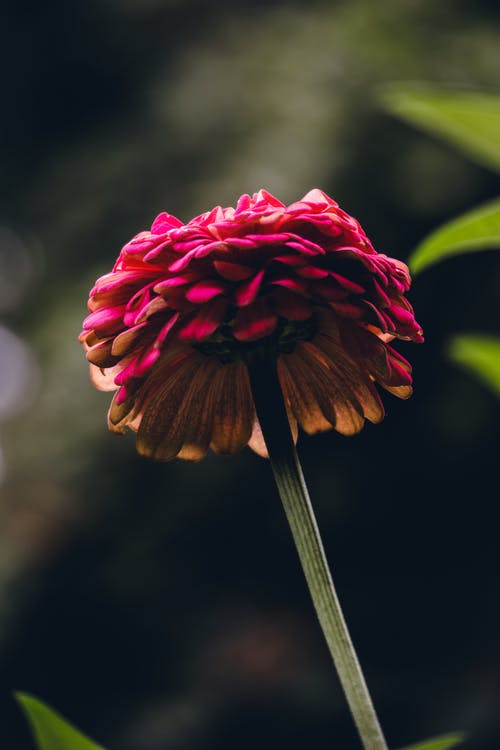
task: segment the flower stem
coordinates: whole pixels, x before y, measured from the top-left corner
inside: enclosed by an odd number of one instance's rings
[[[276,357],[263,349],[255,349],[247,358],[251,385],[257,413],[277,486],[292,533],[317,614],[351,712],[365,750],[387,750],[387,746],[355,651],[352,643],[331,576],[316,520],[292,437],[276,367]]]

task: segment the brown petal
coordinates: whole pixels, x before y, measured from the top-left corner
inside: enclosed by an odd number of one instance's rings
[[[159,460],[169,460],[182,453],[182,457],[191,460],[197,460],[203,457],[208,449],[213,427],[213,415],[215,400],[212,390],[213,376],[219,364],[216,360],[210,359],[193,352],[182,361],[168,378],[150,393],[144,414],[138,432],[137,445],[139,452]]]
[[[102,369],[93,364],[90,364],[90,379],[94,386],[99,390],[107,392],[117,390],[118,386],[114,382],[116,377],[123,369],[127,364],[126,360],[122,360],[119,364],[109,368]]]
[[[408,399],[413,393],[413,389],[411,385],[393,386],[389,386],[381,383],[382,387],[389,392],[398,397],[404,400]]]
[[[91,347],[103,340],[97,336],[93,330],[83,330],[79,335],[78,339],[83,345],[85,352],[88,352]]]
[[[215,405],[211,448],[216,452],[224,454],[233,454],[243,448],[248,442],[251,435],[254,410],[247,369],[243,362],[237,361],[223,365],[216,376],[217,382],[217,400]]]
[[[137,432],[141,420],[141,416],[138,412],[138,404],[135,395],[118,404],[117,402],[118,392],[113,397],[108,413],[108,428],[113,432],[119,434],[123,434],[127,427]]]
[[[303,430],[310,435],[332,429],[333,425],[325,418],[318,404],[314,390],[309,385],[309,373],[300,357],[296,357],[294,353],[281,355],[278,361],[278,371],[281,384],[285,397],[290,403],[291,409]]]
[[[312,342],[298,342],[295,352],[301,358],[309,372],[309,380],[315,391],[317,401],[325,417],[335,428],[340,433],[346,435],[354,435],[362,429],[364,422],[363,409],[350,387],[329,368],[327,359]]]
[[[108,426],[111,431],[123,433],[126,426],[134,430],[138,429],[142,413],[149,402],[151,396],[160,385],[173,375],[179,362],[185,360],[190,349],[181,345],[175,345],[165,353],[164,353],[154,369],[147,374],[146,378],[139,379],[133,378],[128,379],[126,389],[128,396],[124,401],[120,400],[121,390],[117,392],[113,398],[108,414]],[[132,354],[120,362],[120,372],[133,358]],[[114,388],[119,387],[114,384]]]
[[[119,358],[112,355],[112,350],[113,338],[100,342],[89,348],[86,354],[86,357],[88,361],[102,369],[112,367],[119,362]]]
[[[250,439],[248,443],[249,447],[256,453],[263,458],[269,458],[269,456],[262,432],[259,421],[256,416],[255,416]]]
[[[116,356],[123,356],[129,352],[134,346],[137,340],[140,340],[143,335],[143,328],[149,325],[146,321],[131,328],[128,328],[114,338],[112,348],[112,354]]]
[[[203,375],[203,365],[210,361],[194,351],[181,359],[166,378],[162,381],[155,380],[153,388],[149,382],[144,397],[144,412],[137,436],[137,449],[139,453],[160,460],[169,460],[175,457],[181,449],[184,442],[187,426],[186,422],[189,417],[189,406],[192,396],[193,383],[196,375],[201,370]]]
[[[362,407],[364,415],[370,422],[379,423],[383,419],[385,414],[382,402],[365,367],[363,362],[350,357],[342,347],[324,331],[320,331],[314,339],[314,343],[325,355],[328,361],[328,366],[340,381],[354,393]]]
[[[221,396],[217,376],[218,369],[224,367],[216,358],[210,358],[202,365],[193,378],[192,386],[187,394],[182,407],[185,414],[185,428],[183,446],[177,457],[186,460],[197,461],[204,457],[208,450],[213,431],[215,405]]]
[[[355,324],[344,322],[342,329],[342,343],[363,365],[365,369],[377,382],[381,383],[390,377],[391,368],[389,362],[387,346],[383,338],[370,330],[361,327]],[[330,337],[330,329],[326,329],[329,335]]]

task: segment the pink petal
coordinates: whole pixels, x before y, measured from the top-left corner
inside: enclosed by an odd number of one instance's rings
[[[235,338],[240,341],[254,341],[272,334],[276,327],[278,319],[277,315],[269,311],[265,300],[261,298],[256,300],[253,304],[240,310],[237,315],[233,331]]]
[[[394,303],[388,311],[396,321],[404,325],[413,327],[415,323],[412,313],[400,306],[395,304]]]
[[[292,291],[307,297],[307,284],[299,280],[285,277],[286,278],[277,279],[272,281],[270,284],[286,288]]]
[[[296,269],[296,273],[303,278],[308,279],[322,279],[326,278],[329,274],[328,270],[323,269],[313,266],[308,265],[301,268]]]
[[[241,281],[247,279],[254,274],[254,269],[240,264],[216,260],[214,263],[214,268],[225,280],[232,281]]]
[[[302,266],[305,262],[303,258],[294,253],[292,254],[283,254],[276,256],[271,260],[281,263],[285,265],[294,267],[297,266]]]
[[[353,303],[347,302],[332,302],[331,307],[343,317],[349,317],[358,320],[363,318],[363,313],[359,306]]]
[[[301,200],[301,203],[308,203],[326,207],[338,208],[338,204],[334,201],[325,193],[321,189],[315,188],[307,193]]]
[[[157,347],[152,347],[145,353],[136,366],[134,373],[134,377],[139,378],[143,376],[155,363],[158,359],[160,355],[160,351]]]
[[[142,269],[120,271],[107,274],[99,279],[97,281],[90,293],[90,298],[98,294],[101,295],[116,289],[123,290],[124,286],[128,291],[130,286],[133,286],[139,282],[143,286],[148,280],[148,275],[154,275],[158,272],[154,270]]]
[[[262,189],[253,195],[253,199],[256,205],[261,202],[269,205],[273,207],[285,208],[285,205],[265,189]]]
[[[179,313],[175,313],[171,318],[161,329],[159,334],[157,335],[154,346],[158,348],[162,346],[167,336],[170,332],[179,318]]]
[[[271,309],[280,316],[290,320],[306,320],[313,314],[313,308],[309,301],[302,296],[296,294],[285,288],[281,287],[274,290],[270,296]]]
[[[375,319],[375,325],[379,326],[382,332],[387,332],[389,328],[391,331],[394,327],[393,322],[387,319],[387,316],[373,304],[370,301],[366,300],[364,302],[365,306],[370,309]]]
[[[219,222],[223,220],[225,215],[224,210],[221,206],[215,206],[212,210],[203,214],[190,222],[195,224],[200,223],[204,225],[208,225],[214,223]]]
[[[178,259],[169,265],[168,270],[173,273],[177,273],[182,271],[189,265],[191,261],[195,256],[195,250],[191,250],[191,251],[182,256]]]
[[[236,209],[236,213],[247,210],[251,204],[251,200],[249,195],[247,194],[243,194],[238,200]]]
[[[174,216],[165,212],[162,212],[157,216],[152,225],[151,230],[152,234],[161,234],[173,228],[182,226],[182,222]]]
[[[372,282],[376,292],[379,301],[381,305],[389,307],[391,304],[391,300],[385,291],[382,286],[374,276]]]
[[[162,251],[168,248],[170,249],[172,245],[172,240],[169,238],[157,244],[145,254],[143,260],[148,263],[157,258],[161,255]],[[158,265],[163,261],[158,260]]]
[[[285,243],[287,247],[290,247],[297,250],[302,254],[309,255],[325,254],[325,249],[318,245],[314,243],[305,241],[301,239],[300,241],[288,241]]]
[[[246,235],[246,238],[255,242],[257,246],[270,245],[279,245],[285,243],[289,238],[289,233],[266,233],[264,234],[250,234]],[[231,243],[233,242],[231,239]]]
[[[136,368],[140,359],[140,355],[136,354],[130,358],[127,362],[126,366],[122,368],[120,372],[115,376],[114,382],[117,386],[126,385],[128,380],[135,377]]]
[[[254,301],[259,291],[261,283],[265,273],[264,269],[258,273],[249,281],[238,288],[234,295],[237,306],[242,307],[248,306],[250,304]]]
[[[186,274],[175,276],[164,280],[156,284],[153,288],[154,292],[161,295],[163,292],[175,287],[181,286],[190,283],[196,279],[199,275],[192,273],[186,273]]]
[[[244,249],[252,249],[258,246],[259,242],[254,239],[250,239],[249,237],[241,238],[231,237],[227,239],[227,241],[231,247],[235,248]]]
[[[123,318],[125,306],[121,305],[117,307],[106,307],[90,314],[84,321],[83,326],[85,330],[96,330],[101,337],[111,335],[118,332],[123,325]]]
[[[115,395],[114,399],[118,405],[122,404],[127,398],[127,392],[126,388],[123,386],[119,388],[119,389]]]
[[[168,309],[168,304],[163,297],[155,297],[147,304],[134,316],[134,312],[128,314],[123,317],[127,319],[127,325],[129,324],[128,319],[131,314],[134,318],[132,324],[136,325],[146,320],[157,313]]]
[[[174,250],[179,253],[183,255],[187,254],[191,254],[192,251],[196,250],[209,240],[207,238],[204,234],[197,234],[193,237],[190,233],[189,238],[191,239],[177,240],[174,243]]]
[[[312,288],[315,296],[319,296],[328,301],[335,302],[344,300],[348,295],[347,291],[340,286],[330,278],[326,278],[317,280]]]
[[[223,298],[214,300],[202,308],[179,332],[179,338],[188,341],[201,341],[211,335],[222,323],[224,319],[228,305],[227,300]]]
[[[193,285],[186,293],[186,297],[191,303],[200,304],[208,302],[226,291],[226,286],[224,283],[213,280],[207,280],[205,281],[201,281]]]
[[[339,274],[335,273],[330,273],[331,278],[335,279],[340,285],[350,293],[357,294],[361,294],[366,291],[364,287],[357,283]]]

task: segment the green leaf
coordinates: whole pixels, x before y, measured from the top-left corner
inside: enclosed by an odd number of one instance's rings
[[[404,750],[450,750],[463,742],[465,737],[463,733],[455,733],[451,734],[443,735],[425,741],[414,744],[403,749]]]
[[[104,750],[82,734],[62,717],[39,700],[25,693],[15,693],[15,697],[26,715],[39,750]]]
[[[472,159],[493,170],[500,171],[500,95],[482,92],[459,92],[423,86],[392,84],[379,89],[379,101],[388,112],[434,135],[438,135],[456,146]]]
[[[481,381],[492,389],[500,397],[500,337],[484,335],[461,334],[454,337],[450,343],[449,350],[450,359],[461,365],[478,377]]]
[[[487,249],[500,248],[500,199],[495,199],[443,225],[426,237],[409,258],[409,265],[414,274],[429,266],[451,256]]]

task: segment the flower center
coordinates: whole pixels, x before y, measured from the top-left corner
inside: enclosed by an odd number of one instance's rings
[[[280,318],[274,332],[269,336],[254,341],[244,342],[238,340],[234,337],[231,322],[222,324],[208,339],[195,345],[198,350],[207,356],[216,356],[221,362],[226,363],[244,358],[248,353],[257,348],[264,345],[269,352],[274,354],[291,353],[299,340],[308,340],[312,339],[317,329],[317,324],[314,315],[304,321],[291,321],[284,318]]]

